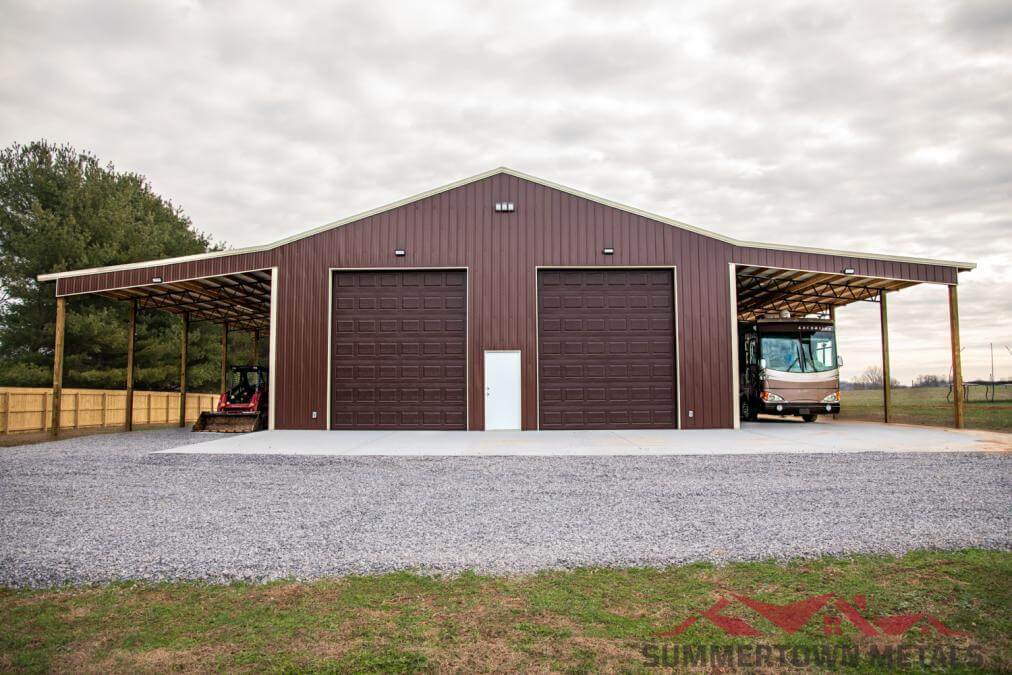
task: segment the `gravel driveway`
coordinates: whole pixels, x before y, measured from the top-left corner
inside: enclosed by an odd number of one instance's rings
[[[147,454],[154,451],[206,439],[183,430],[85,437],[40,445],[0,448],[0,585],[43,585],[123,579],[262,579],[376,572],[404,568],[447,571],[524,572],[542,568],[593,565],[642,565],[865,552],[897,553],[913,548],[1012,547],[1012,457],[1005,454],[882,454],[626,457],[316,457]]]

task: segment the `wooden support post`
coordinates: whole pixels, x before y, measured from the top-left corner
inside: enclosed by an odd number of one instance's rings
[[[4,416],[3,433],[8,434],[10,433],[10,393],[6,391],[3,395],[4,401]]]
[[[52,435],[59,436],[60,426],[64,352],[65,330],[66,297],[56,297],[55,337],[53,370],[52,415]]]
[[[886,291],[880,291],[880,319],[882,354],[884,422],[890,422],[891,416],[891,377],[888,332],[888,318],[887,295]]]
[[[965,412],[964,408],[963,381],[961,369],[961,362],[957,289],[957,285],[953,284],[948,286],[952,372],[952,386],[954,410],[954,423],[956,428],[963,428],[965,424],[964,416]]]
[[[828,314],[833,326],[834,334],[837,338],[836,347],[836,353],[833,357],[837,360],[833,365],[838,366],[840,358],[839,355],[839,348],[838,335],[836,332],[836,305],[828,305]],[[833,419],[835,420],[839,419],[839,413],[833,413]]]
[[[260,330],[253,330],[252,357],[253,357],[252,364],[254,366],[258,365],[259,358],[259,354]]]
[[[219,393],[226,391],[227,385],[228,353],[228,343],[229,327],[226,321],[222,326],[221,347],[221,357],[220,384]]]
[[[133,427],[135,360],[136,318],[138,306],[138,300],[133,300],[131,304],[127,340],[126,390],[124,431],[132,431]]]
[[[188,338],[190,318],[188,311],[182,315],[181,355],[180,366],[180,391],[179,414],[179,427],[184,427],[186,423],[187,372],[188,348]]]

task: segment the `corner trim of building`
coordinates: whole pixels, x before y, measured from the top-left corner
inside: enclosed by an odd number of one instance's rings
[[[728,262],[729,278],[730,340],[731,350],[731,366],[730,371],[732,396],[731,400],[733,420],[733,429],[741,429],[741,421],[740,417],[741,411],[739,403],[740,393],[739,388],[738,363],[737,306],[736,279],[736,263]]]
[[[269,397],[268,430],[276,430],[276,388],[277,344],[278,326],[277,322],[278,310],[279,267],[272,267],[271,285],[270,333],[269,338]]]

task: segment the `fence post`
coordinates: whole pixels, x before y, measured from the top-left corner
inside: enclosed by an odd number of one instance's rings
[[[10,433],[10,392],[4,392],[4,416],[3,433],[8,434]]]

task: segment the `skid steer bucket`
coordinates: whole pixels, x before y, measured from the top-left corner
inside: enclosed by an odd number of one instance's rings
[[[243,433],[257,431],[264,428],[263,415],[259,413],[228,413],[202,412],[194,426],[192,431],[200,431],[226,433]]]

